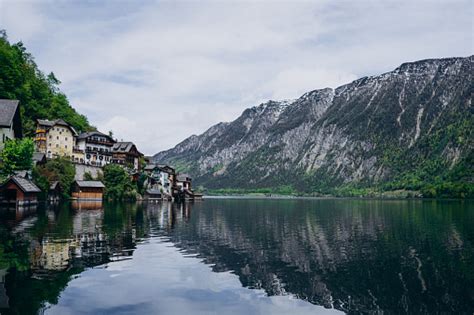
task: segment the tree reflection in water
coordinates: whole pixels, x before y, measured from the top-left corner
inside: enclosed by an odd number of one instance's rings
[[[125,204],[121,203],[93,204],[66,204],[19,211],[10,209],[1,211],[0,278],[3,282],[0,288],[0,310],[2,314],[35,313],[47,304],[56,304],[61,293],[71,280],[90,267],[107,266],[117,261],[131,260],[137,246],[145,246],[151,238],[164,237],[186,255],[199,258],[216,272],[230,271],[238,276],[243,287],[262,289],[269,295],[292,295],[315,304],[350,312],[371,312],[380,310],[397,313],[422,313],[445,312],[472,313],[474,302],[473,242],[474,238],[472,202],[443,201],[311,200],[274,200],[218,199],[194,203]]]

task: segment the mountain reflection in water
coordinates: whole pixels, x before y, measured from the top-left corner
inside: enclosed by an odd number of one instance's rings
[[[321,200],[223,199],[209,199],[198,203],[126,204],[122,203],[92,204],[76,203],[22,210],[0,210],[0,314],[69,313],[210,313],[317,313],[341,311],[351,313],[364,313],[382,311],[393,313],[421,313],[446,312],[471,314],[474,309],[474,228],[474,209],[472,201],[364,200],[326,199]]]

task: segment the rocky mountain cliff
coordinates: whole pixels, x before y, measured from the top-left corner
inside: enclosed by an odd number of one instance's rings
[[[434,195],[452,191],[464,195],[473,193],[473,146],[474,112],[472,101],[474,89],[472,68],[474,56],[463,58],[430,59],[403,64],[393,71],[381,75],[362,78],[334,89],[329,88],[311,91],[292,101],[270,101],[245,110],[239,118],[229,123],[218,123],[199,136],[193,135],[173,148],[155,155],[154,160],[175,165],[179,170],[189,172],[195,179],[195,185],[202,185],[207,188],[239,188],[246,189],[271,188],[276,191],[280,190],[306,192],[332,192],[343,189],[377,187],[389,190],[401,189],[424,190],[425,195]]]

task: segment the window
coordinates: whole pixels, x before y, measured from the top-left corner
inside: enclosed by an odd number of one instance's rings
[[[51,147],[51,143],[49,143],[48,146]]]
[[[52,139],[52,137],[53,136],[49,135],[49,139]]]
[[[65,148],[67,148],[67,145],[65,145]]]
[[[56,144],[56,148],[59,148],[59,144]]]
[[[69,140],[67,139],[69,138],[65,137],[65,141]]]
[[[57,136],[57,140],[59,140],[59,136]]]

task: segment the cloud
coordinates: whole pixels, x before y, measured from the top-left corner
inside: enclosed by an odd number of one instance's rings
[[[62,88],[76,108],[88,116],[93,123],[104,131],[112,129],[117,137],[136,142],[143,152],[150,154],[170,147],[192,134],[203,132],[211,125],[223,120],[232,120],[244,109],[270,99],[295,98],[310,90],[341,85],[358,77],[389,71],[405,61],[436,57],[472,55],[472,24],[473,6],[470,1],[376,1],[256,2],[147,2],[109,1],[94,3],[52,1],[46,2],[23,2],[0,0],[0,22],[7,30],[11,40],[23,40],[43,71],[53,71],[63,83]]]

